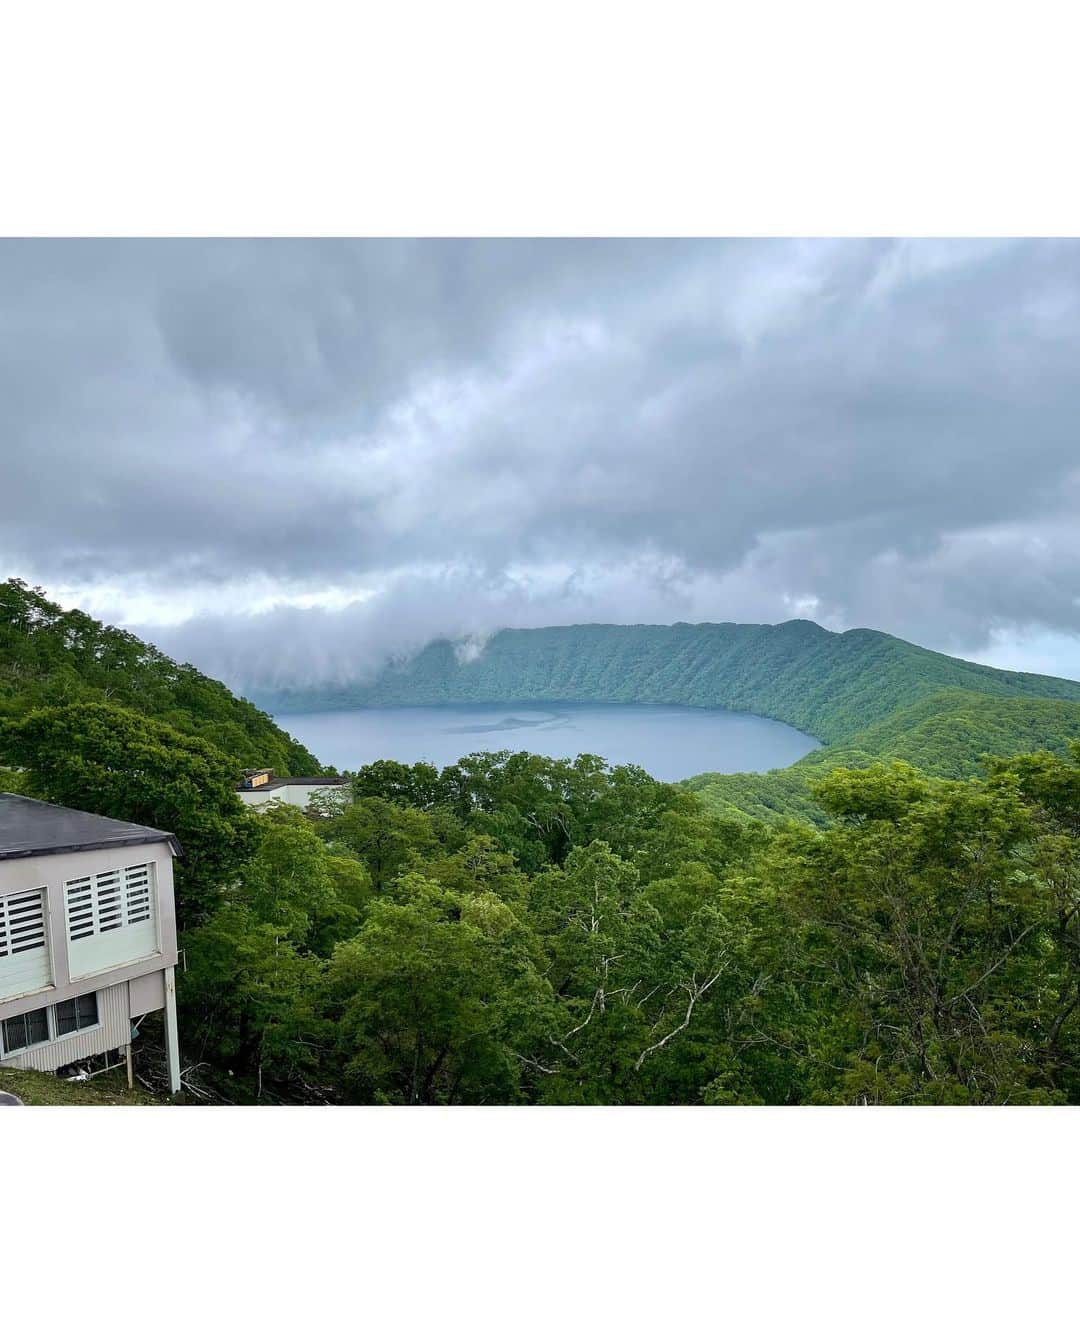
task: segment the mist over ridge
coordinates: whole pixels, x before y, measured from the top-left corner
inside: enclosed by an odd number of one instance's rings
[[[263,707],[279,712],[371,706],[533,702],[670,704],[739,710],[781,719],[829,744],[941,689],[959,689],[1002,696],[1033,696],[1080,701],[1080,682],[996,669],[947,657],[875,630],[859,629],[837,634],[805,619],[778,624],[583,625],[498,631],[477,656],[463,657],[448,639],[427,644],[416,656],[390,664],[378,677],[305,689],[262,691],[256,698]]]

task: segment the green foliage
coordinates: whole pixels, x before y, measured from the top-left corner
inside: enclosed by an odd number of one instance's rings
[[[222,885],[230,880],[251,851],[255,838],[255,821],[236,794],[234,766],[226,756],[201,738],[187,737],[172,728],[127,709],[98,703],[77,703],[35,710],[19,721],[0,725],[0,753],[25,769],[31,793],[52,802],[166,830],[176,835],[184,850],[177,866],[178,918],[182,926],[199,920],[217,903]]]
[[[537,872],[550,863],[561,863],[572,848],[603,836],[619,854],[635,852],[643,834],[653,832],[667,816],[697,810],[682,788],[657,782],[637,766],[609,766],[598,756],[583,754],[571,761],[506,751],[473,753],[439,772],[430,764],[407,767],[384,761],[361,768],[353,777],[353,788],[361,806],[375,796],[416,811],[422,808],[444,840],[453,832],[455,819],[462,842],[470,831],[488,834],[528,872]],[[328,832],[337,839],[342,831],[333,827]]]
[[[179,977],[179,998],[186,1049],[190,1055],[240,1075],[239,1095],[262,1096],[265,1079],[275,1087],[305,1094],[322,1067],[331,1032],[319,1008],[325,966],[317,958],[298,949],[288,937],[288,930],[261,921],[255,911],[240,900],[229,900],[201,927],[185,937],[186,972]]]
[[[78,610],[66,611],[16,578],[0,584],[0,718],[18,719],[34,709],[76,703],[99,703],[129,708],[188,735],[206,739],[231,758],[235,768],[268,767],[284,774],[319,775],[319,762],[304,747],[277,728],[270,716],[188,665],[180,665],[126,631],[101,624]],[[0,754],[0,765],[12,764]]]
[[[440,785],[439,771],[433,766],[423,762],[411,766],[394,761],[380,760],[362,767],[353,777],[353,792],[356,800],[371,797],[379,797],[403,806],[429,810],[447,798],[445,791]]]
[[[1009,759],[992,759],[989,763],[990,778],[1000,786],[1014,786],[1054,825],[1073,835],[1080,835],[1080,742],[1073,742],[1070,748],[1071,759],[1067,764],[1048,750],[1019,755]]]
[[[806,1006],[787,1026],[792,1047],[806,1060],[801,1070],[805,1100],[887,1103],[1024,1103],[1064,1100],[1063,1075],[1048,1026],[1076,989],[1072,971],[1065,978],[1059,923],[1062,906],[1033,863],[1037,830],[1031,810],[1015,789],[923,779],[907,766],[898,765],[831,777],[817,791],[843,823],[825,833],[793,832],[779,839],[770,857],[768,880],[800,938],[803,965],[793,966]],[[817,1027],[821,1008],[828,1004],[828,1025]]]
[[[338,1026],[338,1053],[348,1097],[363,1101],[505,1103],[523,1098],[523,1059],[517,1051],[544,1036],[551,1011],[551,989],[541,971],[535,939],[507,904],[491,893],[469,894],[447,890],[428,878],[412,874],[398,882],[394,899],[375,899],[356,938],[338,946],[328,967],[328,995]]]
[[[360,908],[372,888],[364,864],[329,852],[301,811],[291,806],[273,805],[256,818],[259,845],[244,868],[238,892],[232,898],[243,902],[259,921],[276,926],[298,948],[328,955],[336,943],[355,933]]]
[[[425,780],[423,795],[396,769],[367,774],[343,815],[314,823],[288,807],[258,818],[259,846],[217,912],[188,939],[182,1002],[188,1035],[205,1060],[236,1072],[241,1094],[394,1103],[1032,1104],[1080,1102],[1080,762],[1040,752],[993,762],[985,779],[944,780],[897,761],[822,773],[808,791],[829,825],[743,826],[713,815],[694,797],[586,756],[570,763],[502,754],[473,756]]]
[[[375,895],[380,896],[411,861],[435,850],[437,842],[434,828],[429,817],[415,808],[401,806],[377,796],[365,796],[344,809],[341,815],[325,823],[323,832],[337,847],[363,861],[370,878]]]
[[[1064,753],[1069,741],[1080,735],[1080,704],[1070,701],[950,690],[937,693],[893,713],[838,744],[815,751],[790,767],[761,774],[699,775],[685,784],[714,812],[735,819],[750,817],[775,825],[795,818],[818,825],[827,823],[827,815],[815,797],[814,782],[838,767],[863,768],[881,759],[903,760],[934,776],[958,779],[972,776],[983,769],[989,756],[1009,756],[1043,749]]]

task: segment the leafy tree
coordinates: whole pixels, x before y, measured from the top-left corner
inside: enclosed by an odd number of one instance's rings
[[[1042,993],[1045,967],[1042,951],[1052,909],[1023,858],[1033,833],[1031,814],[1014,791],[919,779],[910,768],[898,765],[853,773],[841,771],[819,787],[819,796],[846,824],[825,834],[795,833],[779,842],[770,860],[770,877],[778,898],[803,926],[806,965],[813,964],[818,996],[832,1000],[828,1027],[817,1037],[804,1028],[816,1017],[812,1010],[797,1024],[809,1060],[807,1099],[999,1103],[1051,1099],[1053,1088],[1015,1004],[1019,995]]]
[[[375,895],[383,895],[391,881],[399,875],[410,861],[435,850],[437,843],[431,818],[414,808],[398,806],[379,797],[372,796],[363,798],[347,807],[340,816],[326,823],[324,832],[328,838],[362,860],[370,875]]]
[[[1080,835],[1080,741],[1070,745],[1068,761],[1048,751],[1016,755],[1008,759],[994,759],[989,762],[990,778],[996,786],[1016,789],[1035,807],[1051,826],[1074,836]]]
[[[389,760],[379,760],[357,770],[352,777],[352,792],[356,801],[371,797],[381,797],[398,805],[427,810],[440,804],[444,797],[440,782],[440,772],[435,766],[422,762],[410,766]]]
[[[329,997],[339,1024],[339,1051],[344,1076],[357,1099],[427,1104],[442,1102],[505,1103],[521,1099],[525,1090],[523,1054],[544,1034],[551,1011],[551,990],[539,969],[534,938],[510,909],[494,895],[451,893],[429,879],[411,875],[397,882],[394,899],[373,900],[360,934],[336,948],[329,968]]]
[[[525,898],[529,883],[511,855],[502,850],[494,839],[487,835],[471,836],[459,849],[450,853],[440,852],[437,856],[417,861],[413,869],[420,874],[429,877],[448,889],[469,894],[490,892],[518,907]]]
[[[560,1006],[560,1023],[549,1040],[545,1089],[551,1099],[589,1103],[618,1099],[641,1099],[633,1065],[645,1044],[644,1005],[655,986],[661,945],[659,914],[641,897],[636,869],[613,853],[604,841],[571,852],[563,869],[549,868],[534,881],[529,898],[533,921],[543,941],[549,976]]]
[[[261,1098],[267,1078],[276,1086],[305,1093],[325,1082],[325,1061],[332,1033],[321,1008],[323,967],[318,959],[295,948],[286,931],[261,921],[251,908],[230,900],[184,940],[188,969],[178,980],[185,1052],[199,1060],[216,1063],[221,1071],[240,1075],[239,1088]]]
[[[230,881],[254,848],[257,824],[235,792],[235,772],[231,760],[201,738],[187,737],[169,727],[127,709],[97,703],[79,704],[36,710],[17,722],[0,725],[0,754],[25,768],[34,794],[53,802],[169,831],[178,837],[184,852],[178,863],[178,916],[182,926],[197,921],[218,903],[222,887]]]
[[[93,702],[129,708],[188,735],[203,738],[233,758],[236,768],[266,766],[283,773],[318,774],[320,767],[314,756],[275,725],[271,717],[247,701],[233,696],[224,685],[201,674],[192,666],[179,664],[126,631],[104,625],[78,610],[66,611],[17,578],[0,584],[0,717],[17,719],[38,708]]]
[[[358,920],[358,906],[340,894],[339,885],[343,879],[364,884],[365,872],[360,864],[352,862],[352,872],[342,866],[351,860],[338,858],[332,868],[332,857],[300,809],[274,804],[255,820],[259,830],[257,848],[241,874],[238,897],[246,902],[259,921],[280,928],[297,947],[328,955],[335,943],[354,934]]]
[[[367,869],[361,861],[340,853],[334,853],[328,849],[325,855],[327,871],[334,886],[339,902],[354,911],[358,920],[362,919],[367,906],[373,894],[373,885]]]

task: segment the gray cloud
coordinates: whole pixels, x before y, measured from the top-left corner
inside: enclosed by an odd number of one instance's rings
[[[780,619],[803,613],[836,626],[871,624],[938,647],[972,650],[1027,630],[1080,634],[1080,545],[1074,537],[1080,482],[1080,245],[1070,242],[287,241],[0,242],[0,563],[110,617],[139,624],[165,647],[239,683],[348,676],[439,633],[461,638],[502,625],[593,619]]]

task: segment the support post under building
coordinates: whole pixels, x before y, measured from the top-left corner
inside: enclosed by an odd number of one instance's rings
[[[166,1059],[170,1092],[174,1094],[181,1090],[180,1065],[175,978],[175,968],[169,967],[164,971],[165,987],[165,1037]]]

